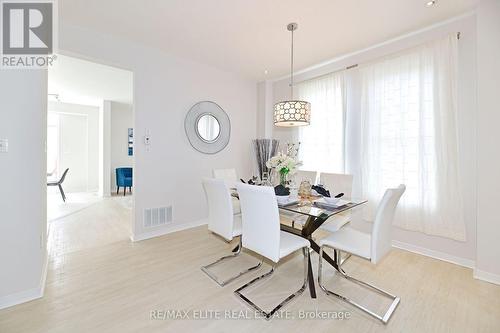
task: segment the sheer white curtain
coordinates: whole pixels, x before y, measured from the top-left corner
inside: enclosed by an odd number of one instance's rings
[[[344,82],[342,73],[333,73],[318,78],[300,83],[296,85],[297,97],[311,103],[311,125],[299,128],[299,141],[302,143],[299,151],[299,157],[303,164],[301,169],[306,170],[343,173],[344,169],[344,120],[345,116],[344,99]]]
[[[465,240],[465,225],[462,210],[462,195],[458,170],[457,107],[456,96],[457,41],[455,36],[451,36],[365,66],[360,69],[362,84],[361,112],[362,116],[362,175],[361,179],[363,195],[370,203],[366,210],[368,219],[373,219],[375,208],[386,188],[395,186],[401,183],[407,184],[407,192],[403,195],[394,224],[402,228],[459,240]]]

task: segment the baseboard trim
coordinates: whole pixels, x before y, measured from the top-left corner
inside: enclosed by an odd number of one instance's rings
[[[136,235],[131,235],[130,238],[133,242],[141,241],[161,236],[172,233],[205,225],[209,222],[205,218],[200,220],[186,223],[178,224],[174,224],[164,227]]]
[[[487,272],[474,268],[473,273],[473,277],[476,279],[495,284],[500,285],[500,275],[495,274]]]
[[[0,298],[0,310],[37,299],[43,297],[44,293],[47,274],[48,268],[48,261],[49,257],[46,253],[46,260],[45,260],[42,268],[40,281],[38,287],[15,293],[1,297]]]
[[[429,257],[447,262],[461,266],[473,269],[475,265],[474,260],[467,259],[459,257],[454,256],[446,253],[425,248],[411,244],[393,240],[392,242],[392,246],[400,249],[415,253]]]
[[[34,288],[16,293],[1,297],[0,300],[0,310],[33,300],[43,297],[43,292],[41,286]]]

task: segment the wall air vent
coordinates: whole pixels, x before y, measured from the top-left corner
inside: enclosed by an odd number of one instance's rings
[[[167,206],[169,207],[149,208],[144,210],[143,227],[148,228],[164,225],[172,222],[172,206]]]

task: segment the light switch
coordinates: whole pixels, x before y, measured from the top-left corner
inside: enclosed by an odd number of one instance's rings
[[[8,139],[0,139],[0,153],[7,153],[8,151]]]
[[[146,147],[146,151],[149,152],[151,149],[151,136],[150,131],[149,129],[145,129],[144,143]]]

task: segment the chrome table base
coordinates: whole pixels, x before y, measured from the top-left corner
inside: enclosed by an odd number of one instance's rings
[[[209,271],[209,268],[218,264],[228,259],[234,258],[238,256],[241,252],[242,248],[241,239],[241,235],[239,239],[239,244],[236,251],[233,251],[233,254],[225,256],[210,264],[205,266],[201,266],[201,270],[206,274],[213,280],[222,287],[233,281],[243,275],[254,270],[260,268],[262,261],[256,265],[244,270],[240,272],[236,275],[224,281],[220,281],[217,276],[216,276]]]
[[[316,218],[309,217],[307,222],[301,230],[296,229],[284,224],[281,225],[281,230],[302,237],[310,241],[312,251],[319,253],[320,248],[319,246],[312,237],[312,233],[326,220],[326,216],[320,216]],[[309,256],[308,282],[309,284],[309,291],[312,298],[316,298],[316,294],[314,274],[313,274],[311,261]],[[324,252],[323,258],[334,267],[337,267],[337,258],[332,258],[325,253]]]
[[[393,300],[387,311],[382,315],[377,314],[374,312],[346,297],[336,293],[326,288],[322,281],[322,265],[324,248],[325,246],[320,248],[319,264],[318,273],[318,283],[320,287],[327,295],[331,295],[336,297],[352,305],[374,317],[386,325],[398,305],[400,301],[400,298],[389,293],[379,288],[367,283],[354,278],[346,274],[342,268],[340,263],[336,268],[336,272],[340,273],[340,276],[346,279],[358,284],[362,286],[370,289],[380,294]],[[341,253],[339,250],[335,250],[335,258],[341,258]]]
[[[276,265],[273,266],[270,271],[252,280],[246,284],[234,291],[235,294],[252,307],[256,310],[267,320],[271,319],[276,312],[288,303],[294,298],[299,295],[303,293],[307,286],[308,282],[308,272],[310,259],[309,254],[308,248],[303,248],[304,258],[304,279],[303,284],[300,289],[295,292],[289,296],[269,312],[267,312],[262,309],[244,295],[242,293],[243,290],[249,287],[260,280],[270,276],[274,272]]]

